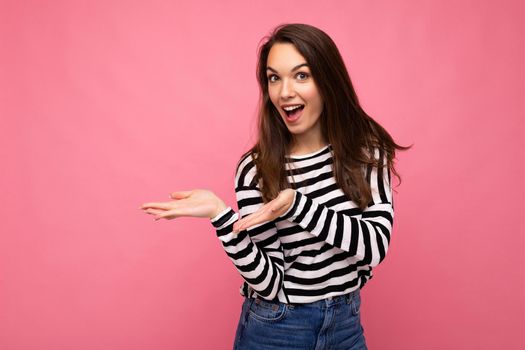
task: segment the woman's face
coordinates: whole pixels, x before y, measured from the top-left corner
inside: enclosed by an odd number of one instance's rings
[[[320,140],[321,136],[320,116],[323,109],[323,102],[305,58],[299,53],[293,44],[289,43],[276,43],[271,48],[268,56],[267,65],[268,91],[270,99],[275,107],[279,112],[288,129],[293,135],[295,139],[302,138],[306,140]]]

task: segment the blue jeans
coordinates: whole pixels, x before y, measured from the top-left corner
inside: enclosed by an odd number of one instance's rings
[[[311,350],[329,349],[334,350],[367,350],[363,327],[360,321],[360,309],[361,301],[359,289],[355,291],[341,296],[332,297],[311,303],[303,304],[288,304],[260,299],[245,298],[243,305],[235,338],[234,350],[292,349]]]

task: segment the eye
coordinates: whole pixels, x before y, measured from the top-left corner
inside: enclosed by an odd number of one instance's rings
[[[279,78],[275,75],[273,74],[268,76],[268,81],[270,82],[274,82]]]
[[[306,80],[309,76],[310,75],[304,72],[300,72],[296,75],[299,79],[300,80]]]

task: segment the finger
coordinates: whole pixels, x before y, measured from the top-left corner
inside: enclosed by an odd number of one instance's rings
[[[243,229],[246,225],[246,224],[250,222],[254,219],[258,217],[262,214],[263,207],[260,208],[260,209],[253,213],[241,219],[235,223],[233,227],[234,231],[239,231]]]
[[[177,217],[184,216],[184,213],[181,213],[180,210],[175,210],[170,210],[164,211],[160,213],[155,216],[155,220],[164,219],[162,218],[168,219],[172,219]]]
[[[269,212],[269,207],[262,207],[259,212],[254,213],[244,218],[239,222],[236,229],[240,231],[254,226],[261,223],[268,221],[272,219],[271,215]]]
[[[178,191],[176,192],[172,192],[170,195],[171,198],[176,199],[180,199],[187,198],[191,193],[191,191]]]
[[[253,213],[245,217],[234,223],[233,230],[238,232],[246,228],[256,225],[257,223],[261,223],[269,219],[260,216],[266,214],[268,215],[270,210],[271,206],[275,200],[273,200],[264,205]]]
[[[256,213],[253,213],[241,219],[234,223],[233,227],[233,231],[236,232],[238,232],[244,229],[245,225],[248,223],[251,218],[251,216],[255,214]]]
[[[148,214],[156,215],[164,212],[164,210],[161,210],[148,208],[144,211]]]
[[[239,221],[238,221],[234,223],[232,230],[235,234],[236,233],[240,232],[240,229],[239,229],[241,225]]]
[[[288,203],[287,199],[279,195],[278,197],[271,201],[266,204],[255,212],[236,222],[233,227],[233,232],[235,233],[251,227],[261,223],[275,219],[282,208],[286,206]]]
[[[156,202],[152,203],[145,203],[142,205],[142,209],[152,208],[157,209],[162,209],[167,210],[171,209],[172,205],[172,203],[160,202]]]

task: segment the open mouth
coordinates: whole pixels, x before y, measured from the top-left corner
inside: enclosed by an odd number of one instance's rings
[[[285,107],[283,109],[285,113],[286,113],[289,118],[292,118],[304,109],[304,105],[295,105],[297,106]]]

